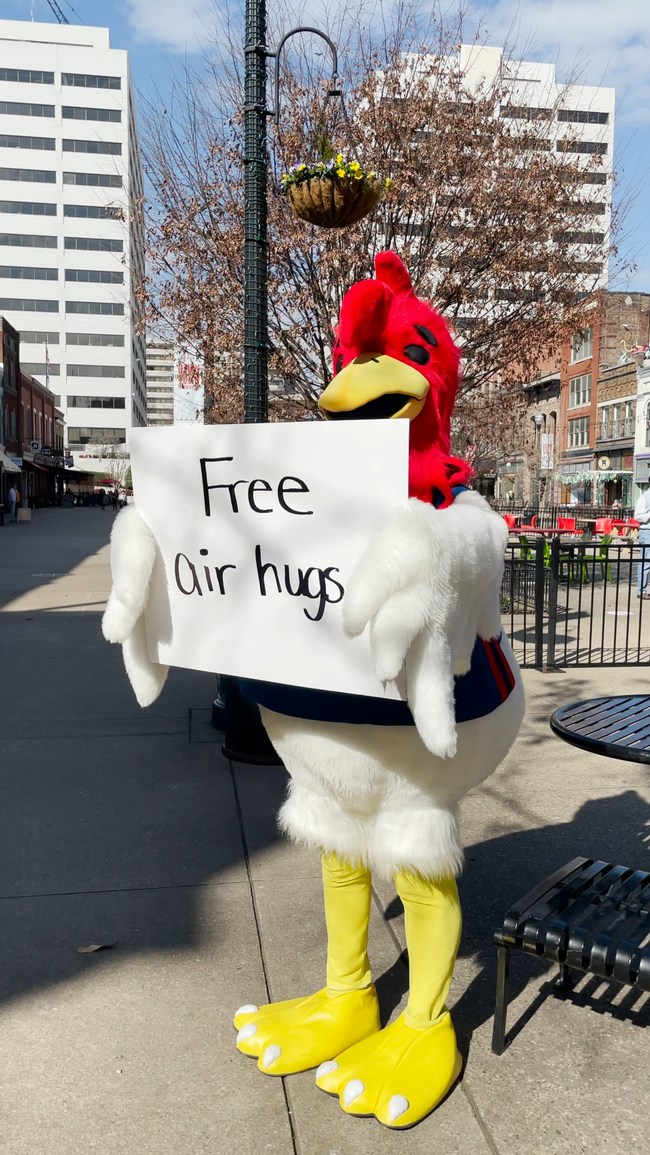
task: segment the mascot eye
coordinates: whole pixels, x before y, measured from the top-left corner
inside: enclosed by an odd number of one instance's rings
[[[342,354],[339,354],[335,360],[335,374],[339,373],[343,367],[343,361],[344,359]]]
[[[429,344],[433,347],[438,347],[438,342],[435,336],[431,332],[431,331],[424,326],[419,325],[415,325],[416,332]]]
[[[426,365],[430,360],[430,354],[423,346],[412,344],[405,346],[404,351],[405,355],[411,360],[420,365]]]

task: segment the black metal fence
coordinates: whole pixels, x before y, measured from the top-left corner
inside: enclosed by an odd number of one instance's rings
[[[632,665],[650,665],[650,600],[637,597],[637,577],[640,564],[650,568],[650,546],[632,542],[558,538],[524,538],[508,544],[501,595],[503,623],[520,666],[541,669],[585,665],[611,666]]]
[[[539,527],[546,528],[556,526],[558,517],[572,517],[579,521],[586,519],[610,518],[617,520],[633,517],[633,507],[616,507],[609,505],[596,506],[592,504],[539,506],[532,503],[515,505],[507,502],[491,502],[492,509],[500,513],[506,513],[514,515],[521,524],[529,524],[532,516],[537,514]]]

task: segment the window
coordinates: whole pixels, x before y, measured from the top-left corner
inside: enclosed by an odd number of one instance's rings
[[[578,110],[566,110],[562,109],[558,111],[558,121],[572,123],[607,124],[609,120],[609,113],[601,112]]]
[[[117,347],[124,347],[124,336],[115,334],[67,333],[67,344],[71,346],[75,345],[78,346]]]
[[[85,121],[121,123],[121,114],[120,110],[67,106],[62,106],[62,118]],[[0,105],[0,112],[3,110]]]
[[[44,280],[53,281],[58,280],[58,272],[57,268],[37,267],[5,266],[0,266],[0,277],[11,279]]]
[[[87,74],[62,73],[61,79],[63,86],[70,86],[101,89],[118,90],[121,88],[121,78],[113,76],[106,76]]]
[[[115,219],[115,212],[111,206],[75,205],[64,204],[63,209],[63,213],[64,217],[72,217],[88,219]]]
[[[577,448],[584,447],[589,445],[589,440],[590,418],[587,416],[568,421],[568,440],[569,448]]]
[[[630,400],[602,406],[600,410],[600,432],[599,436],[601,440],[614,440],[620,438],[630,438],[634,437],[635,415],[635,401]]]
[[[124,275],[122,271],[76,270],[65,270],[65,282],[77,282],[107,284],[123,284],[124,280]]]
[[[36,183],[55,183],[56,177],[56,173],[52,170],[37,170],[17,168],[0,167],[0,180],[15,181],[22,181]]]
[[[125,409],[125,399],[122,397],[105,397],[77,396],[68,397],[68,404],[73,407],[89,408]]]
[[[586,374],[574,378],[569,381],[569,408],[574,408],[590,404],[591,400],[591,394],[592,374]]]
[[[112,378],[124,378],[125,374],[124,366],[96,365],[72,365],[68,364],[67,371],[69,377],[89,377]]]
[[[56,204],[51,203],[20,202],[5,200],[0,200],[0,212],[7,213],[13,213],[25,215],[31,215],[56,216]]]
[[[117,304],[101,302],[73,301],[66,301],[65,310],[67,314],[84,314],[99,315],[124,316],[124,306],[121,304]]]
[[[122,179],[121,175],[77,172],[67,172],[63,171],[63,184],[68,185],[117,188],[122,188]]]
[[[1,134],[0,132],[0,147],[39,150],[54,151],[55,147],[55,139],[47,137]]]
[[[64,240],[64,246],[66,250],[75,250],[109,252],[123,252],[123,242],[119,240],[100,238],[76,237],[66,237]]]
[[[592,329],[588,328],[574,335],[572,343],[571,358],[571,364],[588,358],[592,356],[593,350]]]
[[[68,432],[68,443],[70,447],[82,448],[87,444],[98,444],[102,445],[115,444],[124,444],[126,440],[124,428],[109,428],[69,427]]]
[[[51,375],[60,375],[60,364],[50,362],[49,370],[44,362],[35,362],[33,363],[21,361],[21,368],[25,371],[33,375],[47,377],[48,373]]]
[[[0,70],[0,81],[27,83],[54,84],[54,72],[45,71],[6,68],[2,67]]]
[[[115,155],[121,155],[122,147],[120,143],[94,140],[63,139],[62,144],[63,152],[72,152],[90,154]]]
[[[513,106],[507,105],[502,110],[502,115],[506,118],[532,120],[549,120],[552,116],[552,110],[548,108]]]
[[[0,310],[44,312],[59,312],[59,301],[0,298]]]
[[[0,114],[53,118],[55,113],[55,109],[54,105],[23,102],[0,101]]]
[[[26,247],[43,248],[56,248],[57,242],[56,236],[47,235],[29,234],[0,233],[0,246]]]
[[[29,331],[21,330],[20,336],[21,340],[21,347],[25,344],[45,344],[58,345],[60,342],[60,336],[58,332],[37,331]]]
[[[605,239],[605,234],[600,232],[590,231],[568,231],[558,234],[555,238],[556,241],[562,243],[589,244],[602,244]]]
[[[576,141],[565,139],[556,142],[556,150],[559,152],[564,152],[580,154],[605,155],[608,150],[608,145],[603,142],[598,142]]]

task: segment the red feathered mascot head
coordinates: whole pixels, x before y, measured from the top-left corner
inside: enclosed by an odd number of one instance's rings
[[[333,354],[335,377],[321,396],[319,406],[327,419],[402,418],[410,419],[409,494],[444,507],[452,501],[452,486],[466,483],[472,473],[469,464],[450,455],[450,422],[458,384],[459,353],[442,318],[432,307],[415,296],[408,271],[396,253],[382,252],[375,257],[376,278],[355,283],[344,296]]]

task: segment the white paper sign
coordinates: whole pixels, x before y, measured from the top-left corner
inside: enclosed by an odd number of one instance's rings
[[[403,697],[397,687],[378,683],[371,665],[367,635],[351,641],[342,630],[342,603],[347,584],[364,550],[398,504],[408,498],[408,422],[399,420],[203,426],[132,429],[130,443],[135,503],[157,540],[160,560],[155,569],[145,623],[151,658],[160,663],[286,684],[393,698]]]

